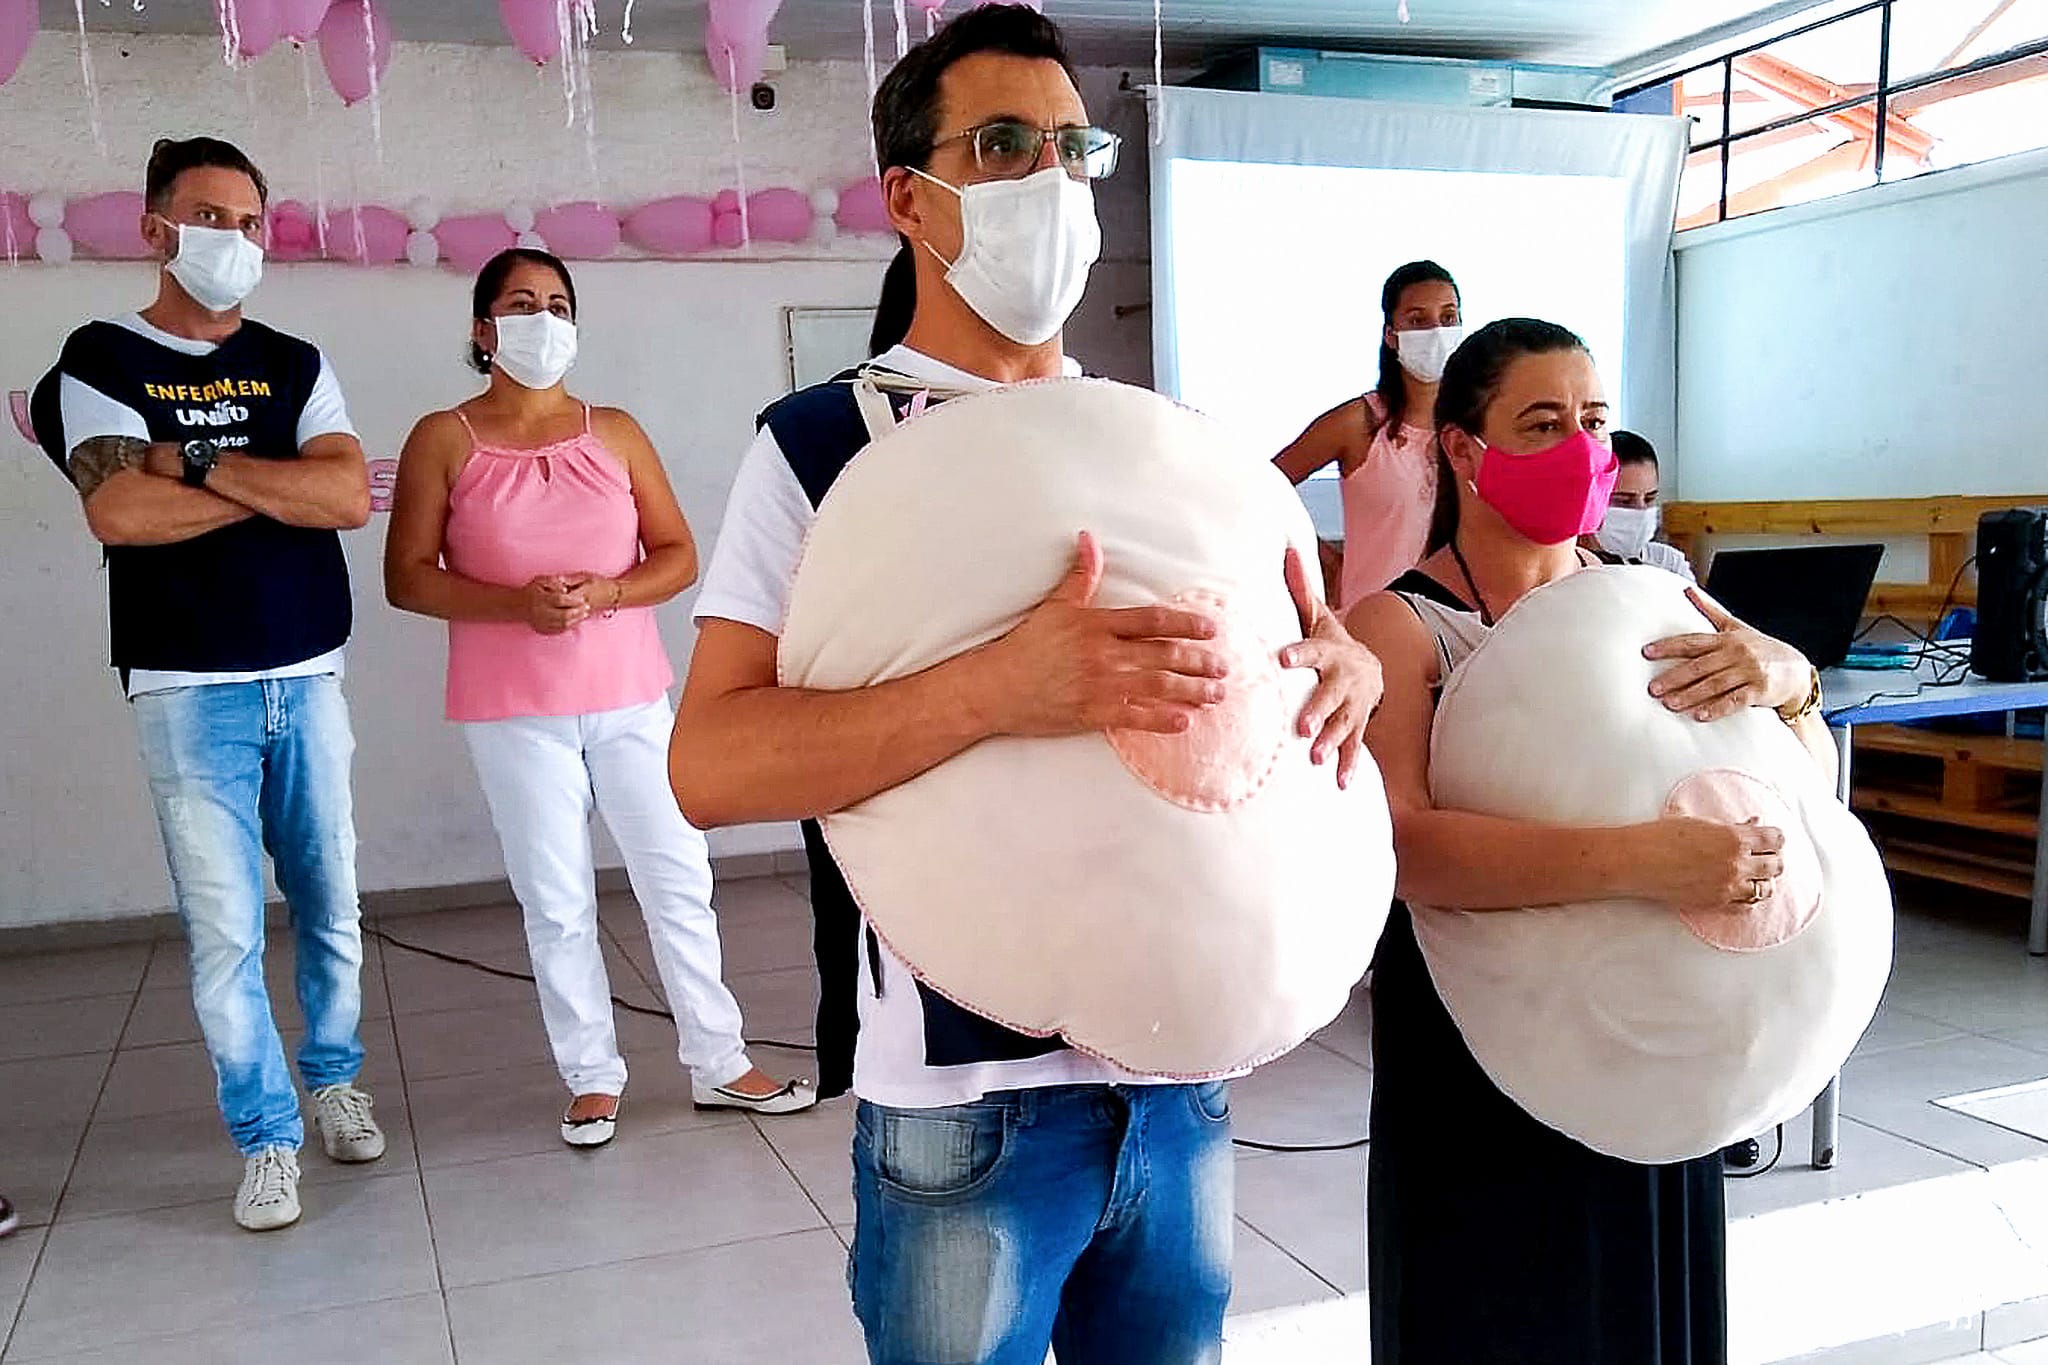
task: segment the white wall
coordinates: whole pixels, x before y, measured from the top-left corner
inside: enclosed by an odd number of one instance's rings
[[[431,192],[450,213],[592,193],[580,139],[562,134],[559,90],[504,50],[400,45],[383,105],[386,163],[376,167],[363,110],[308,119],[294,58],[276,53],[244,77],[221,73],[214,45],[176,38],[95,43],[111,157],[92,150],[73,51],[46,33],[21,73],[0,91],[0,188],[134,189],[152,137],[210,131],[243,140],[271,176],[277,197],[312,197],[320,157],[332,188],[353,147],[364,199],[395,204]],[[168,887],[129,719],[107,660],[104,578],[68,484],[5,424],[0,437],[0,619],[8,623],[0,675],[0,927],[149,912],[169,903]],[[626,406],[650,429],[703,545],[711,542],[754,412],[787,387],[781,308],[872,304],[887,241],[842,239],[828,248],[788,249],[781,258],[585,264],[576,268],[585,338],[573,388],[595,401]],[[439,714],[444,643],[438,624],[392,612],[381,600],[382,517],[346,538],[359,611],[347,682],[359,741],[355,784],[365,890],[456,884],[501,876],[501,863],[466,756]],[[413,419],[474,389],[459,356],[467,334],[467,281],[446,272],[312,265],[272,266],[250,312],[320,343],[334,359],[371,458],[394,455]],[[726,184],[727,108],[695,61],[662,54],[606,54],[596,60],[600,157],[608,203],[715,190]],[[1108,255],[1069,335],[1071,349],[1097,372],[1149,382],[1149,330],[1143,314],[1117,320],[1114,309],[1149,297],[1141,110],[1109,93],[1116,73],[1091,72],[1086,85],[1098,115],[1134,135],[1133,161],[1101,196]],[[857,66],[801,66],[779,79],[783,108],[748,121],[749,183],[831,184],[863,174],[865,85]],[[146,303],[154,284],[145,265],[0,263],[0,390],[29,388],[78,321]],[[692,640],[688,595],[662,610],[663,630],[680,675]],[[793,828],[716,834],[722,852],[795,847]]]
[[[1686,234],[1679,238],[1679,432],[1674,472],[1677,495],[1690,500],[1816,499],[2048,493],[2048,426],[2040,396],[2048,364],[2048,283],[2041,224],[2048,219],[2048,154],[2034,153]]]

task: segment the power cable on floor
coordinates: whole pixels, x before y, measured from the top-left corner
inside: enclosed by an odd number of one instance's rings
[[[473,970],[504,979],[535,983],[535,977],[530,973],[497,967],[471,958],[409,942],[375,926],[365,926],[364,933],[389,946],[448,964]],[[1357,1149],[1368,1145],[1369,1138],[1362,1138],[1327,1144],[1277,1144],[1239,1138],[1232,1138],[1233,1145],[1259,1151],[1283,1154],[1333,1152]],[[610,999],[616,1007],[635,1013],[674,1022],[674,1014],[668,1009],[638,1004],[613,994]],[[767,1039],[743,1038],[747,1046],[816,1053],[815,1045]]]
[[[1784,1152],[1784,1126],[1781,1122],[1775,1128],[1775,1148],[1768,1162],[1752,1169],[1732,1169],[1725,1171],[1725,1178],[1732,1180],[1744,1180],[1756,1178],[1768,1173],[1777,1166]]]

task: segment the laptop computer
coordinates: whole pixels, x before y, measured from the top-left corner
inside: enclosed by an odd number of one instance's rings
[[[1711,564],[1704,589],[1731,613],[1759,630],[1797,648],[1818,668],[1838,667],[1846,658],[1873,584],[1884,547],[1880,543],[1718,551]]]

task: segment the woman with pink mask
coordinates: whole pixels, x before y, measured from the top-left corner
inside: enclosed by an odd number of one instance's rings
[[[1423,558],[1435,499],[1436,479],[1433,410],[1445,361],[1463,338],[1460,294],[1449,272],[1431,260],[1406,263],[1390,274],[1382,288],[1383,325],[1376,387],[1320,416],[1274,462],[1297,485],[1333,462],[1339,466],[1345,536],[1334,599],[1341,611],[1379,590]],[[1333,547],[1323,546],[1327,562]]]
[[[1383,661],[1386,695],[1366,734],[1386,783],[1399,863],[1396,906],[1375,960],[1368,1243],[1374,1365],[1452,1365],[1511,1360],[1527,1365],[1715,1365],[1726,1360],[1725,1207],[1719,1154],[1670,1166],[1640,1165],[1599,1153],[1534,1118],[1490,1080],[1461,1035],[1422,957],[1407,902],[1474,912],[1629,897],[1675,906],[1752,906],[1783,871],[1779,831],[1677,815],[1624,827],[1578,828],[1434,807],[1430,796],[1431,732],[1442,683],[1523,596],[1597,562],[1577,541],[1597,526],[1617,474],[1601,381],[1580,338],[1553,323],[1508,318],[1477,331],[1450,357],[1437,398],[1439,501],[1426,559],[1349,613],[1351,631]],[[1698,602],[1715,630],[1650,644],[1648,658],[1681,660],[1650,687],[1670,710],[1707,722],[1746,707],[1771,707],[1816,756],[1827,751],[1814,673],[1797,652]],[[1559,761],[1570,762],[1570,736],[1560,736]]]

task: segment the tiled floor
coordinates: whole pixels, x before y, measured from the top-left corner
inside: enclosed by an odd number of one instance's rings
[[[569,1152],[553,1132],[562,1093],[549,1065],[531,988],[371,942],[365,958],[367,1077],[392,1146],[378,1165],[341,1169],[308,1148],[302,1224],[284,1233],[252,1237],[231,1225],[228,1201],[240,1169],[211,1106],[211,1079],[185,994],[181,945],[166,943],[0,958],[0,1183],[21,1207],[26,1227],[0,1244],[0,1360],[168,1365],[480,1362],[726,1362],[759,1357],[826,1365],[862,1359],[843,1284],[849,1219],[846,1103],[782,1121],[696,1113],[665,1020],[621,1012],[619,1033],[634,1070],[620,1140],[600,1153]],[[1804,1121],[1788,1129],[1783,1165],[1730,1191],[1738,1217],[2037,1154],[2048,1145],[1928,1104],[1939,1095],[2048,1076],[2048,964],[2023,954],[2014,907],[1990,902],[1919,911],[1901,920],[1899,967],[1883,1013],[1847,1072],[1842,1166],[1826,1174],[1806,1168]],[[1363,1288],[1363,1152],[1240,1155],[1236,1313],[1323,1301]],[[1236,1087],[1238,1134],[1287,1144],[1343,1140],[1363,1133],[1369,1091],[1367,1014],[1361,999],[1315,1041]],[[755,1037],[808,1041],[811,1005],[808,914],[800,882],[759,878],[720,889],[729,974]],[[380,927],[411,941],[518,970],[525,965],[516,912],[505,907],[386,919]],[[632,1001],[660,1001],[644,930],[628,897],[603,903],[615,990]],[[2034,1345],[1968,1359],[2048,1365],[2048,1347]],[[273,996],[291,1027],[287,964],[272,963]],[[763,1047],[756,1056],[772,1069],[803,1068],[807,1058]]]

